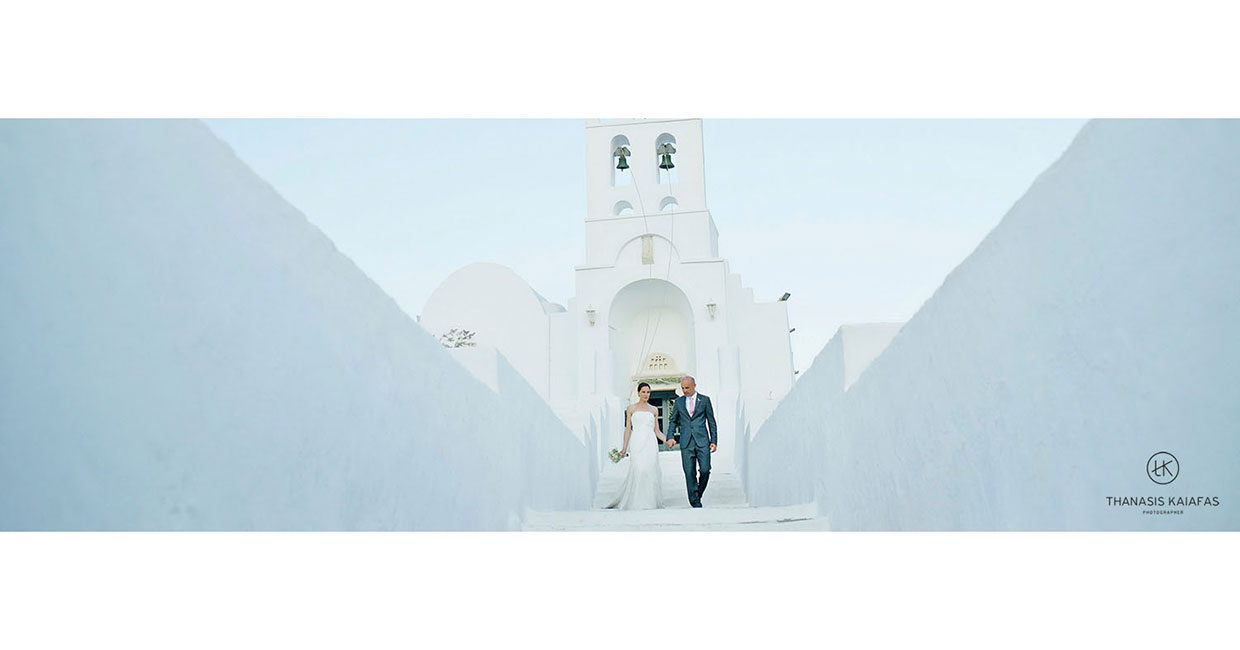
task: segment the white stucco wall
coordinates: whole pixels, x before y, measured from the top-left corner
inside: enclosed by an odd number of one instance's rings
[[[498,358],[499,354],[495,348],[488,346],[477,346],[447,349],[453,359],[494,392],[499,394],[499,377]]]
[[[444,280],[427,301],[419,318],[420,325],[434,336],[438,337],[453,328],[470,330],[476,333],[474,340],[477,344],[492,347],[499,351],[545,401],[550,401],[550,314],[561,313],[564,308],[544,300],[517,274],[506,266],[489,263],[474,263],[461,268]]]
[[[809,427],[799,413],[829,413],[836,407],[848,389],[883,352],[902,327],[899,323],[846,324],[840,327],[789,391],[775,401],[764,395],[746,395],[746,419],[752,437],[744,449],[745,454],[757,452],[759,457],[751,460],[747,455],[738,463],[746,469],[741,474],[749,490],[749,470],[764,478],[752,486],[755,498],[786,505],[806,502],[813,499],[812,477],[816,472],[812,459],[824,453],[824,437],[814,422]]]
[[[570,300],[568,311],[549,314],[550,338],[552,345],[550,351],[550,381],[551,393],[549,401],[553,408],[558,412],[568,413],[577,410],[580,397],[582,393],[577,371],[577,339],[578,321],[585,318],[581,311],[575,308],[574,301]],[[580,430],[574,425],[573,430]]]
[[[811,366],[752,442],[747,470],[750,502],[759,505],[816,500],[833,530],[1240,530],[1237,417],[1240,352],[1235,333],[1240,327],[1240,255],[1240,122],[1233,120],[1099,120],[1088,123],[1062,157],[1044,173],[839,400],[826,399],[840,378]],[[1160,450],[1172,453],[1181,465],[1174,482],[1159,485],[1147,473],[1147,461]],[[1107,498],[1219,498],[1218,504],[1121,506]]]
[[[0,530],[503,530],[519,528],[523,510],[588,508],[592,489],[591,454],[500,358],[491,389],[476,380],[292,206],[253,173],[201,123],[190,120],[0,120],[0,360]]]
[[[842,325],[836,336],[842,338],[843,348],[843,390],[847,391],[869,366],[887,347],[903,326],[903,323],[869,323]]]

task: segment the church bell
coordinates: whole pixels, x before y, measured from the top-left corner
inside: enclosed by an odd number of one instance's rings
[[[658,146],[658,151],[660,155],[660,162],[658,166],[661,169],[670,169],[674,167],[671,156],[672,153],[675,153],[675,149],[671,143],[664,143]]]
[[[622,146],[616,149],[613,155],[619,158],[616,169],[623,171],[629,169],[629,166],[627,162],[627,158],[630,154],[630,152],[627,148]]]

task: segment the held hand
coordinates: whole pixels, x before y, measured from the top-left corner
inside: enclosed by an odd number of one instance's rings
[[[627,448],[625,448],[621,450],[620,455],[622,458],[627,456],[628,455],[627,450]]]
[[[717,446],[717,445],[713,443],[709,445],[710,452],[712,453],[716,452]]]
[[[675,440],[669,437],[666,441],[666,445],[668,449],[672,449],[673,448],[675,444]]]

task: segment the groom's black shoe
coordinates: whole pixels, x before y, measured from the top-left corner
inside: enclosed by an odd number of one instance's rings
[[[701,503],[699,502],[693,502],[695,503],[691,503],[691,507],[694,508],[701,508],[703,507]]]

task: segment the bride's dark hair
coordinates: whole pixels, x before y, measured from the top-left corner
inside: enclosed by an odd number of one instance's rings
[[[650,386],[647,382],[642,382],[638,384],[637,389],[638,393],[644,387],[649,388]]]

